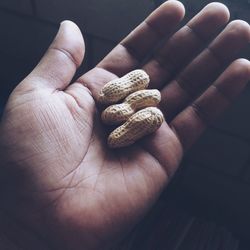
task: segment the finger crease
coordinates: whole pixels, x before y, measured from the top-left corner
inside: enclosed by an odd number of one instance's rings
[[[218,85],[213,84],[213,85],[210,86],[215,89],[228,103],[234,102],[232,101],[235,101],[226,94],[225,93]]]
[[[173,60],[172,61],[169,57],[166,62],[166,60],[163,59],[166,59],[161,56],[156,55],[154,58],[154,59],[159,65],[159,66],[170,73],[170,76],[173,76],[174,74],[174,70],[175,72],[176,65]]]
[[[205,39],[193,28],[187,24],[186,26],[189,30],[192,34],[193,32],[193,34],[201,43],[206,44],[207,43]]]
[[[143,58],[143,56],[139,55],[140,54],[136,52],[136,50],[127,44],[126,43],[125,41],[124,43],[122,42],[121,41],[120,45],[125,48],[130,56],[137,61],[137,63],[141,62]]]
[[[221,59],[211,47],[207,47],[206,49],[212,56],[215,60],[219,66],[224,66],[224,64]]]
[[[197,39],[199,39],[201,43],[206,44],[207,44],[206,40],[201,37],[197,31],[195,31],[195,29],[188,25],[185,26],[191,31],[189,32],[191,32],[195,35]],[[223,64],[220,58],[216,53],[211,47],[207,47],[206,50],[212,55],[219,65],[223,65]]]
[[[175,79],[176,84],[185,92],[188,98],[189,99],[191,100],[195,98],[195,95],[192,93],[191,92],[188,88],[184,87],[184,81],[183,79],[179,77],[178,79]],[[185,78],[185,82],[187,83],[188,86],[189,83]]]
[[[194,112],[196,115],[202,122],[203,123],[208,126],[209,124],[210,126],[210,122],[207,115],[198,104],[194,102],[194,103],[191,104],[191,107]]]
[[[154,33],[155,33],[157,37],[161,39],[164,35],[165,37],[165,34],[158,31],[153,25],[146,21],[144,21],[145,25]]]
[[[73,53],[71,53],[67,50],[62,48],[52,47],[50,49],[54,50],[61,53],[67,57],[75,66],[77,69],[79,66],[79,64],[72,54]]]

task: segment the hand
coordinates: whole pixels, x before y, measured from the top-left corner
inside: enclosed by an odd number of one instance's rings
[[[154,203],[177,169],[184,153],[198,138],[205,129],[231,102],[243,89],[250,77],[250,63],[243,59],[235,60],[235,54],[250,42],[250,26],[241,20],[232,22],[216,37],[219,32],[226,24],[229,18],[228,10],[224,5],[217,3],[210,4],[175,34],[170,34],[184,16],[184,8],[179,1],[168,1],[154,12],[93,69],[69,85],[84,56],[84,43],[79,29],[71,21],[63,22],[57,36],[44,57],[32,73],[23,80],[12,93],[5,110],[0,129],[0,147],[2,167],[1,194],[1,216],[15,222],[19,229],[26,232],[21,241],[13,240],[17,244],[25,244],[24,249],[104,249],[122,238],[146,213]],[[166,121],[159,130],[131,147],[118,150],[107,149],[105,130],[100,122],[95,100],[101,87],[110,80],[123,75],[136,68],[143,68],[151,77],[150,88],[159,88],[162,94],[161,108],[166,117]],[[163,46],[155,52],[154,48],[162,41]],[[7,224],[2,230],[12,230]]]

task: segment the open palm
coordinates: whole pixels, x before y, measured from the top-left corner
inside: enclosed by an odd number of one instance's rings
[[[176,170],[185,151],[194,143],[210,122],[218,116],[242,90],[250,77],[250,66],[248,60],[240,59],[233,61],[237,52],[250,42],[250,30],[248,24],[242,21],[233,21],[216,37],[219,32],[228,21],[229,15],[227,8],[221,4],[211,3],[187,24],[173,35],[169,35],[184,16],[184,9],[181,3],[169,0],[153,13],[92,70],[81,77],[73,84],[69,84],[84,57],[84,43],[80,32],[76,25],[68,21],[63,23],[57,36],[45,56],[34,70],[13,92],[7,104],[0,128],[2,168],[2,213],[13,219],[22,228],[32,233],[33,240],[22,239],[26,249],[104,249],[114,244],[141,219],[154,203]],[[106,144],[107,132],[99,120],[99,114],[95,102],[101,87],[110,80],[121,76],[136,68],[143,68],[151,77],[150,88],[157,88],[161,90],[162,100],[160,107],[165,115],[166,121],[157,132],[128,148],[116,150],[108,149]],[[163,44],[160,49],[154,50],[159,43]]]

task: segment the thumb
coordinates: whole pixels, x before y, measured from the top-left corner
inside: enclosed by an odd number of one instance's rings
[[[36,67],[26,79],[29,83],[34,85],[39,86],[43,85],[54,90],[59,89],[61,90],[67,87],[75,74],[76,71],[83,61],[85,49],[84,41],[80,30],[77,25],[70,21],[65,21],[61,23],[58,33],[47,51],[44,56]]]

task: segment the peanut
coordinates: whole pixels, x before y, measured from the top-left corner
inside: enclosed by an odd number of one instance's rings
[[[108,142],[109,147],[114,148],[118,148],[128,146],[132,144],[136,141],[149,134],[152,133],[158,129],[162,124],[164,120],[164,116],[160,110],[154,107],[150,107],[141,110],[136,113],[129,118],[125,123],[116,129],[109,135]]]
[[[134,70],[121,78],[112,80],[103,87],[100,92],[98,101],[102,104],[114,104],[128,96],[130,94],[138,90],[141,90],[147,88],[149,83],[149,76],[142,70]]]
[[[161,95],[159,91],[157,90],[140,90],[131,94],[125,99],[123,103],[110,106],[103,111],[102,114],[102,121],[106,124],[115,125],[113,124],[118,124],[125,121],[129,119],[129,117],[139,110],[148,107],[154,107],[158,105],[161,99]]]

